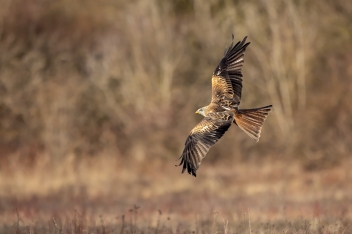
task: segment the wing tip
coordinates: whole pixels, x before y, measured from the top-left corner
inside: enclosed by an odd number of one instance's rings
[[[181,166],[183,163],[183,167],[181,173],[183,174],[186,170],[187,169],[188,174],[192,175],[192,176],[196,177],[196,170],[198,169],[193,168],[191,164],[191,163],[186,160],[183,159],[185,158],[182,158],[180,164],[174,166],[176,167]],[[181,157],[183,156],[182,154]]]
[[[188,171],[188,174],[192,176],[196,177],[196,171],[194,170],[190,170],[192,171]],[[182,170],[181,174],[182,173],[183,174],[185,170]]]
[[[247,37],[248,38],[247,34],[242,41],[246,41]],[[232,41],[234,41],[234,34],[232,32]]]
[[[192,176],[196,177],[196,170],[194,169],[188,169],[188,174],[190,174]],[[181,172],[182,175],[184,173],[186,168],[183,168]],[[179,166],[177,165],[176,165],[174,166]]]

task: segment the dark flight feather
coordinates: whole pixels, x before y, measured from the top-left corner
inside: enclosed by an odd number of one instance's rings
[[[250,43],[246,42],[247,36],[241,41],[240,41],[233,47],[233,40],[225,55],[221,60],[219,64],[214,71],[213,75],[213,79],[217,79],[217,83],[221,83],[221,85],[215,85],[215,88],[222,90],[220,91],[212,92],[217,94],[219,95],[213,95],[214,101],[218,101],[222,99],[227,99],[231,98],[233,100],[232,107],[238,106],[240,104],[242,88],[242,69],[244,62],[244,57],[245,51],[247,47]],[[214,84],[212,88],[214,89]]]
[[[199,167],[203,158],[205,157],[211,147],[221,138],[231,125],[233,118],[229,119],[230,120],[213,119],[209,117],[205,117],[201,122],[194,127],[187,139],[185,143],[185,147],[183,152],[179,159],[181,159],[179,166],[183,165],[182,172],[183,173],[187,170],[188,173],[196,177],[196,171]]]

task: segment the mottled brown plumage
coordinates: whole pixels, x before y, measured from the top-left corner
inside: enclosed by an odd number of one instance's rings
[[[212,78],[212,101],[210,102],[219,103],[221,106],[235,108],[240,104],[242,88],[242,69],[244,62],[244,57],[245,51],[247,47],[250,43],[245,43],[247,38],[246,36],[241,42],[239,42],[233,47],[233,41],[234,39],[232,34],[232,42],[228,50],[225,52],[224,56],[214,71]]]
[[[233,34],[232,37],[232,42],[228,50],[226,50],[224,56],[214,71],[212,78],[212,99],[210,104],[202,108],[198,109],[196,113],[203,115],[204,119],[192,129],[185,143],[185,147],[182,154],[179,159],[181,159],[179,166],[183,165],[182,172],[186,171],[191,175],[196,176],[196,171],[199,167],[203,158],[205,157],[211,147],[220,139],[233,123],[237,125],[253,139],[258,142],[264,121],[271,110],[272,106],[268,106],[254,109],[246,109],[238,110],[241,98],[242,86],[242,68],[244,61],[245,50],[250,43],[246,43],[247,37],[233,46]]]

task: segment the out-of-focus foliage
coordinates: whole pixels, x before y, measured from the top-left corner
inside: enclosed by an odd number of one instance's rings
[[[56,161],[70,154],[80,157],[108,154],[140,160],[176,159],[181,152],[188,133],[201,118],[193,113],[198,108],[209,103],[211,96],[211,75],[234,32],[236,42],[248,34],[251,43],[245,55],[242,109],[273,104],[274,109],[265,124],[260,142],[256,144],[238,128],[233,127],[211,151],[208,160],[220,158],[225,159],[295,158],[303,159],[307,167],[332,165],[351,153],[352,145],[352,2],[324,0],[316,3],[311,1],[251,1],[246,0],[200,1],[165,1],[151,0],[115,1],[111,0],[93,1],[0,0],[0,155],[3,165],[15,157],[25,162],[33,162],[38,154],[48,154]]]

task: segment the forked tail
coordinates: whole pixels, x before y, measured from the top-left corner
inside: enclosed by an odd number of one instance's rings
[[[253,109],[248,109],[236,110],[235,113],[235,118],[233,122],[237,125],[253,139],[257,142],[259,141],[261,130],[264,122],[270,111],[271,111],[272,105]]]

